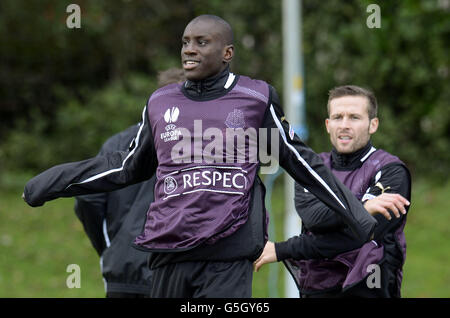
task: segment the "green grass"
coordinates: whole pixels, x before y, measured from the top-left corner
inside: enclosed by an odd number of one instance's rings
[[[448,200],[450,193],[450,181],[445,185],[437,186],[433,185],[429,182],[418,182],[413,185],[412,205],[408,214],[407,224],[405,228],[405,234],[407,242],[407,257],[404,269],[404,280],[403,297],[450,297],[450,215],[449,211]]]
[[[30,208],[21,199],[22,188],[28,176],[12,175],[1,177],[0,184],[0,297],[104,297],[104,287],[100,272],[99,259],[87,238],[80,223],[73,212],[73,199],[60,199],[50,202],[39,208]],[[449,227],[450,217],[446,201],[450,192],[450,181],[445,185],[436,186],[429,182],[422,180],[413,183],[412,203],[405,232],[408,246],[406,263],[404,268],[403,297],[450,297],[450,269],[449,265],[450,239]],[[253,292],[254,297],[284,296],[284,267],[278,263],[264,267],[254,275]],[[276,240],[283,239],[283,184],[280,177],[274,188],[273,203],[271,220],[275,226]],[[68,264],[79,264],[81,271],[81,289],[66,287],[66,281],[70,274],[66,271]],[[275,274],[269,275],[270,267]],[[269,293],[269,283],[273,288]]]

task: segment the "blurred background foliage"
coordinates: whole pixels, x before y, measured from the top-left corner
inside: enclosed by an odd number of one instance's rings
[[[139,120],[141,110],[151,92],[156,89],[156,72],[179,65],[180,38],[186,23],[195,16],[204,13],[212,13],[222,16],[232,24],[235,33],[236,55],[232,65],[234,72],[266,80],[276,87],[282,96],[282,66],[281,1],[222,1],[218,0],[164,1],[76,1],[81,8],[81,29],[68,29],[66,8],[72,1],[24,1],[2,0],[0,6],[0,169],[28,171],[35,173],[61,162],[80,160],[95,155],[106,138]],[[351,83],[372,88],[379,99],[381,126],[374,138],[375,145],[393,152],[407,162],[413,173],[446,179],[449,172],[450,153],[449,62],[449,42],[450,36],[449,1],[383,1],[379,3],[381,10],[381,28],[369,29],[366,25],[368,1],[330,1],[303,1],[303,40],[307,118],[310,145],[318,152],[328,149],[329,145],[323,124],[328,90],[337,85]]]
[[[265,0],[228,1],[216,0],[108,0],[32,0],[28,1],[2,0],[0,4],[0,211],[0,287],[0,297],[41,296],[103,296],[95,252],[91,249],[81,226],[72,213],[73,199],[56,200],[39,209],[30,209],[19,198],[26,181],[30,176],[59,163],[80,160],[94,156],[107,138],[140,120],[143,106],[157,86],[157,73],[168,68],[180,66],[181,36],[185,26],[194,16],[206,13],[220,15],[234,27],[236,54],[231,67],[234,72],[269,81],[283,97],[281,14],[281,1]],[[368,29],[366,7],[374,0],[325,1],[303,0],[303,44],[307,124],[309,131],[308,144],[317,152],[329,150],[329,141],[325,129],[327,93],[332,87],[350,83],[371,88],[378,98],[380,127],[373,139],[375,146],[394,153],[407,163],[413,175],[413,205],[406,229],[409,247],[405,273],[407,297],[449,297],[448,245],[449,223],[447,202],[450,166],[449,48],[450,34],[450,0],[430,0],[376,1],[381,9],[381,29]],[[95,268],[87,282],[98,280],[95,287],[72,294],[64,285],[66,274],[63,262],[74,256],[85,268]],[[71,2],[81,6],[81,29],[68,29],[66,8]],[[282,182],[276,188],[274,221],[278,228],[277,240],[282,240]],[[265,274],[255,276],[256,296],[267,296]]]

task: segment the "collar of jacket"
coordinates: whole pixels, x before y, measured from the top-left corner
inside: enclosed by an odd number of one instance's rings
[[[221,95],[228,89],[224,87],[227,82],[230,75],[229,65],[228,65],[223,71],[216,75],[202,80],[196,81],[187,80],[184,84],[183,89],[186,95],[193,98],[198,99],[209,99]]]
[[[363,163],[370,153],[376,149],[372,145],[370,139],[366,146],[360,149],[355,152],[348,154],[342,154],[338,152],[333,146],[331,153],[331,160],[332,168],[336,170],[353,170],[361,167]]]

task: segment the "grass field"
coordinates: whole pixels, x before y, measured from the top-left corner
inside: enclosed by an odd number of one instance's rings
[[[0,178],[0,297],[104,297],[104,287],[100,272],[99,259],[87,238],[80,223],[73,212],[73,199],[60,199],[50,202],[39,208],[30,208],[20,198],[27,176],[7,175]],[[402,291],[403,297],[450,297],[450,216],[447,202],[450,192],[450,182],[437,186],[425,180],[413,182],[413,192],[412,203],[405,232],[408,246]],[[266,266],[254,276],[253,297],[283,297],[283,269],[281,264]],[[272,220],[275,226],[277,240],[282,239],[283,217],[283,184],[279,181],[274,188]],[[66,281],[70,274],[66,270],[69,264],[78,264],[81,270],[81,288],[67,288]],[[274,272],[269,278],[269,270]]]

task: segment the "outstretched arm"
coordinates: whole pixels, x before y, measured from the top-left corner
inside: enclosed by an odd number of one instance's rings
[[[392,166],[381,170],[383,177],[380,181],[377,181],[378,185],[385,184],[391,184],[387,188],[390,193],[386,192],[381,193],[381,190],[376,186],[374,181],[370,186],[364,201],[364,208],[381,223],[385,221],[382,219],[378,220],[379,216],[384,216],[387,220],[391,220],[393,216],[399,218],[406,213],[406,207],[409,206],[409,201],[405,198],[408,196],[407,185],[409,178],[403,168],[399,166]],[[300,185],[296,183],[295,188],[295,202],[296,210],[306,228],[310,231],[316,234],[325,233],[338,230],[346,226],[341,217],[319,200],[312,194]]]
[[[142,121],[137,134],[127,151],[118,151],[104,155],[78,162],[68,163],[56,166],[45,171],[32,179],[26,184],[23,195],[24,199],[29,205],[34,207],[43,205],[46,202],[61,197],[69,197],[79,195],[112,191],[150,178],[155,172],[157,165],[157,160],[152,133],[148,117],[147,107],[145,107],[142,114]]]
[[[301,141],[299,137],[294,134],[291,127],[285,118],[274,89],[272,88],[268,107],[264,121],[263,127],[268,128],[268,135],[271,134],[272,128],[276,128],[276,130],[279,135],[279,147],[275,149],[270,149],[272,156],[278,157],[280,165],[294,178],[294,180],[306,188],[327,206],[341,216],[343,220],[351,229],[355,233],[355,238],[361,242],[367,242],[372,236],[377,222],[364,208],[361,203],[332,173],[323,163],[320,157]]]
[[[409,208],[409,201],[411,193],[411,181],[409,173],[405,166],[397,164],[384,167],[372,182],[363,199],[369,210],[373,213],[379,224],[376,228],[374,235],[375,239],[381,240],[386,232],[393,228],[397,227],[404,219]],[[341,253],[360,247],[361,244],[353,239],[349,233],[347,228],[342,228],[337,231],[331,231],[309,235],[303,234],[293,237],[286,241],[277,243],[267,242],[262,254],[254,264],[255,271],[259,270],[262,265],[273,262],[280,261],[290,258],[297,259],[314,259],[331,258]],[[307,205],[301,208],[307,209]],[[381,212],[386,209],[386,213]],[[305,210],[305,215],[309,212]]]
[[[267,242],[263,251],[259,258],[254,263],[254,268],[256,272],[262,265],[273,262],[280,261],[291,258],[299,260],[304,259],[319,259],[332,258],[341,253],[346,252],[361,247],[362,243],[355,239],[349,228],[339,231],[331,232],[327,234],[310,235],[306,234],[302,234],[291,238],[286,241],[276,243],[269,241]]]

